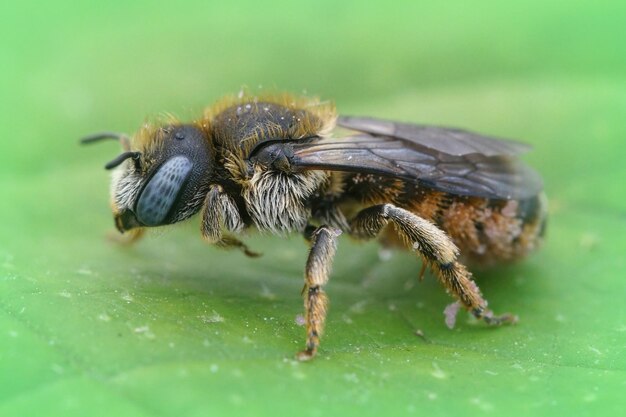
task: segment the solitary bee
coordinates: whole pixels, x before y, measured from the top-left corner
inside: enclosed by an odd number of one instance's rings
[[[514,322],[514,314],[494,315],[460,258],[483,264],[520,259],[540,244],[545,228],[546,206],[539,175],[516,159],[530,147],[518,142],[500,140],[456,129],[407,124],[371,118],[338,116],[332,103],[285,94],[262,97],[242,94],[221,100],[194,122],[183,123],[173,119],[144,125],[132,138],[122,134],[102,133],[83,138],[84,144],[114,137],[122,144],[123,152],[105,166],[112,170],[111,202],[116,228],[122,233],[128,232],[133,242],[141,236],[145,228],[174,224],[201,212],[201,233],[205,241],[224,248],[238,248],[251,257],[257,255],[235,236],[250,228],[281,235],[291,232],[301,232],[310,243],[303,290],[306,330],[306,348],[296,356],[303,361],[316,355],[325,322],[328,301],[323,288],[328,281],[339,235],[343,232],[357,239],[379,238],[385,247],[403,247],[416,253],[431,270],[460,305],[490,325]],[[337,138],[332,134],[341,127],[345,132]]]

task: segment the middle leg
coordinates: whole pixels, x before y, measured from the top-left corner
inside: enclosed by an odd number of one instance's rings
[[[302,361],[311,359],[316,353],[325,322],[328,300],[322,288],[328,281],[340,231],[326,226],[321,226],[311,233],[311,248],[305,269],[305,282],[302,292],[304,299],[306,330],[306,349],[298,353],[297,358]]]

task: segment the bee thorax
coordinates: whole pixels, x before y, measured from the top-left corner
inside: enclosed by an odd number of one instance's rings
[[[311,171],[299,173],[288,173],[270,170],[257,170],[244,188],[243,195],[249,214],[258,229],[262,231],[267,231],[277,234],[283,234],[293,231],[303,231],[311,215],[311,211],[308,203],[309,198],[324,182],[327,175],[320,171]]]

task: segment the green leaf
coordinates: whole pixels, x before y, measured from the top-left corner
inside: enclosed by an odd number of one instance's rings
[[[361,2],[277,6],[181,4],[159,7],[144,5],[4,5],[2,80],[4,140],[0,144],[0,372],[0,415],[126,416],[231,415],[619,415],[626,406],[626,316],[625,299],[626,156],[626,67],[621,3],[575,7],[537,2],[527,6],[479,2],[468,5],[411,3],[370,7]],[[310,91],[335,99],[341,113],[371,115],[425,123],[451,125],[530,142],[536,149],[525,159],[543,174],[550,203],[548,234],[544,247],[525,261],[474,273],[493,310],[518,313],[519,325],[491,329],[463,314],[452,331],[444,325],[443,309],[451,300],[431,275],[418,283],[419,263],[410,253],[394,253],[389,261],[380,260],[376,243],[357,244],[342,236],[328,292],[332,305],[318,358],[308,364],[294,361],[294,353],[304,347],[304,330],[296,322],[303,309],[300,294],[307,244],[299,237],[247,236],[246,242],[264,257],[252,259],[205,245],[200,239],[197,221],[158,230],[134,247],[122,247],[105,238],[113,228],[107,203],[108,179],[101,166],[119,151],[113,144],[82,148],[76,142],[81,135],[104,129],[133,131],[146,115],[166,110],[197,118],[203,106],[247,83]]]

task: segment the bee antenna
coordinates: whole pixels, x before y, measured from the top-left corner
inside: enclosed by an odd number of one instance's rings
[[[127,159],[132,158],[135,164],[135,169],[141,169],[141,165],[140,161],[141,153],[137,152],[128,151],[119,155],[114,159],[105,165],[105,169],[109,170],[114,168],[118,166],[122,163]]]
[[[129,137],[125,134],[116,132],[107,132],[100,132],[86,136],[80,139],[81,144],[89,144],[105,140],[111,139],[118,140],[121,144],[124,150],[130,150],[130,141]]]

